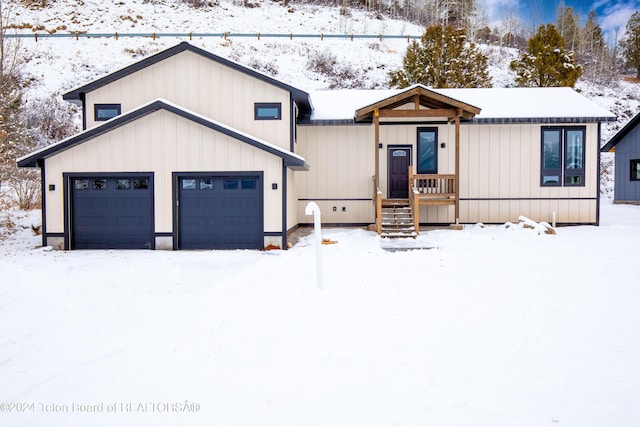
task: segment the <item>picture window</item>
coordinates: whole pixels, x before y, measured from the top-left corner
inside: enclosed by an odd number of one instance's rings
[[[585,186],[585,127],[551,127],[542,129],[541,154],[541,186]]]

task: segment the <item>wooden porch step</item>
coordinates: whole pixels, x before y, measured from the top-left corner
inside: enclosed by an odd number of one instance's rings
[[[417,235],[414,224],[413,210],[409,204],[408,200],[394,199],[383,201],[381,215],[381,232],[380,236],[383,238],[405,238],[410,237],[415,238]]]

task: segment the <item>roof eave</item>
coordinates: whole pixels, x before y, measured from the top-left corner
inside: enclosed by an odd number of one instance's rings
[[[601,152],[608,152],[614,149],[614,148],[619,142],[623,140],[625,136],[631,132],[640,122],[640,113],[638,113],[622,128],[601,148]]]
[[[479,124],[516,124],[520,123],[525,124],[542,124],[583,123],[595,123],[616,121],[616,117],[606,116],[601,117],[510,117],[500,117],[496,118],[484,117],[476,117],[470,120],[466,121],[466,123]]]

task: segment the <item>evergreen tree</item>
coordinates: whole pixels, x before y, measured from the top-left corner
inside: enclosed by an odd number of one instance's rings
[[[403,68],[389,73],[391,86],[402,88],[418,83],[435,88],[452,88],[491,87],[491,81],[487,67],[487,59],[478,49],[473,42],[467,43],[464,30],[457,30],[450,26],[443,27],[438,25],[434,25],[427,28],[419,43],[414,40],[409,46],[403,61]]]
[[[633,13],[626,26],[626,32],[624,37],[621,41],[620,44],[622,48],[622,52],[626,65],[637,70],[636,78],[640,80],[640,10]]]
[[[564,86],[573,87],[582,73],[582,67],[575,62],[573,53],[566,53],[565,42],[553,24],[539,26],[537,33],[527,42],[527,51],[522,54],[521,58],[511,62],[510,69],[517,73],[516,82],[520,87],[555,87]]]
[[[572,7],[567,7],[564,2],[561,2],[557,9],[556,26],[559,33],[565,41],[565,47],[567,51],[575,51],[578,42],[580,29],[579,24],[580,19],[579,16]]]

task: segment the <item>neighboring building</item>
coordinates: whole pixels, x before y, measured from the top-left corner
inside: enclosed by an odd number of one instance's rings
[[[374,224],[384,234],[383,205],[406,202],[413,224],[502,223],[524,215],[537,221],[551,221],[554,214],[558,224],[599,224],[599,158],[600,122],[615,120],[613,115],[569,88],[485,89],[456,89],[434,90],[418,85],[403,90],[344,90],[308,93],[184,42],[65,94],[64,99],[81,104],[85,129],[79,134],[18,160],[19,167],[41,167],[43,186],[43,243],[62,249],[97,248],[145,248],[168,249],[286,247],[288,233],[300,225],[312,223],[304,209],[311,200],[319,204],[325,225],[362,226]]]
[[[634,117],[620,130],[611,138],[607,144],[602,147],[601,152],[615,152],[615,170],[614,193],[614,203],[621,203],[640,204],[640,126],[640,113]]]

